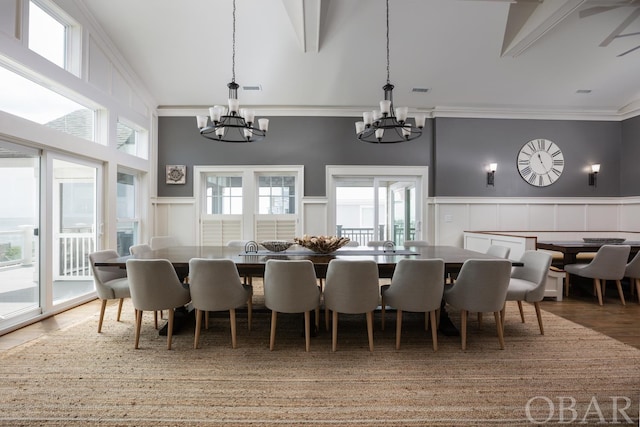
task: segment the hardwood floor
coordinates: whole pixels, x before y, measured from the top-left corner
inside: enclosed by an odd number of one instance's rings
[[[589,286],[583,284],[579,286],[572,286],[571,293],[569,297],[560,302],[553,300],[544,300],[541,304],[542,309],[604,334],[636,348],[640,349],[640,306],[636,295],[630,296],[629,287],[625,287],[626,306],[622,306],[619,299],[615,288],[609,287],[606,292],[604,306],[598,306],[597,298],[588,291]],[[7,334],[0,336],[0,352],[5,351],[24,343],[56,330],[62,329],[99,313],[100,305],[99,301],[95,300],[37,323]]]
[[[637,295],[630,295],[629,286],[625,286],[625,292],[626,306],[622,306],[616,289],[613,283],[609,283],[605,294],[603,307],[598,305],[597,297],[591,293],[592,286],[590,282],[583,282],[575,286],[572,282],[570,296],[562,301],[546,300],[541,303],[542,309],[611,337],[636,348],[640,349],[640,306]]]

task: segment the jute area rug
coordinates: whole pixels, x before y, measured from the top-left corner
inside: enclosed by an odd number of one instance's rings
[[[439,336],[439,352],[434,352],[421,315],[405,315],[401,350],[395,350],[395,313],[387,313],[386,331],[380,331],[380,312],[375,315],[375,351],[368,352],[365,315],[340,315],[337,353],[331,352],[331,333],[324,331],[324,318],[318,336],[313,337],[309,354],[304,351],[301,315],[280,315],[275,350],[268,351],[270,315],[265,309],[255,314],[252,332],[247,330],[246,313],[238,314],[238,349],[231,349],[228,317],[223,312],[212,317],[209,330],[203,331],[200,349],[193,349],[193,323],[189,323],[174,339],[172,351],[166,351],[166,337],[157,335],[150,312],[144,318],[140,350],[134,350],[134,321],[131,301],[126,302],[121,323],[115,321],[115,304],[108,307],[102,334],[97,333],[98,314],[74,325],[0,354],[0,426],[168,426],[329,425],[354,426],[505,425],[622,423],[638,426],[640,390],[640,351],[544,311],[545,336],[540,336],[532,306],[525,305],[526,323],[521,324],[515,304],[508,306],[505,330],[506,349],[499,349],[493,316],[485,316],[482,327],[470,316],[468,348],[462,352],[459,338]],[[452,310],[451,317],[459,325],[459,314]]]

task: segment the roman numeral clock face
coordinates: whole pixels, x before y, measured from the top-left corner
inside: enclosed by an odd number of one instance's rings
[[[517,159],[517,167],[522,178],[530,184],[537,187],[545,187],[551,185],[559,179],[562,173],[564,166],[564,159],[561,149],[553,142],[546,139],[535,139],[528,142],[520,149]]]

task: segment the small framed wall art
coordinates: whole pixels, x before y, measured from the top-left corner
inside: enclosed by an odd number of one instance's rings
[[[166,184],[186,184],[186,165],[166,165]]]

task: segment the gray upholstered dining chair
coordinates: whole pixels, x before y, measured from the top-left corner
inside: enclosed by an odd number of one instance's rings
[[[401,259],[397,264],[392,277],[390,285],[381,287],[382,331],[385,325],[385,308],[387,304],[396,309],[396,349],[400,349],[403,311],[416,312],[425,312],[425,331],[430,321],[431,326],[433,351],[438,351],[436,312],[440,310],[444,287],[444,261],[440,259]]]
[[[160,259],[127,259],[126,264],[131,293],[131,297],[136,313],[135,348],[138,349],[143,312],[147,311],[168,310],[167,349],[171,350],[175,308],[181,307],[188,303],[191,299],[189,290],[182,285],[173,266],[168,260]]]
[[[467,323],[468,311],[481,313],[493,312],[495,320],[500,349],[504,349],[504,341],[500,313],[504,305],[511,273],[511,262],[507,260],[495,259],[471,259],[464,262],[455,283],[444,290],[445,301],[453,307],[460,310],[461,324],[461,333],[462,349],[466,351],[467,331]]]
[[[499,245],[492,245],[487,249],[486,254],[492,255],[501,258],[508,259],[508,258],[510,254],[510,248],[505,246]]]
[[[130,254],[133,255],[139,254],[141,253],[148,252],[152,251],[151,246],[148,244],[137,244],[139,245],[134,245],[129,248]]]
[[[310,348],[310,314],[313,309],[315,314],[316,329],[319,324],[320,289],[318,285],[313,263],[309,260],[280,260],[270,259],[265,263],[264,282],[264,288],[265,306],[272,311],[270,335],[270,350],[274,349],[278,313],[304,313],[305,347],[307,352]]]
[[[177,237],[173,236],[155,236],[151,238],[149,244],[152,250],[156,250],[163,249],[168,247],[177,246],[179,243]]]
[[[242,285],[236,265],[232,260],[224,259],[214,259],[192,258],[189,262],[189,286],[193,308],[196,310],[195,325],[194,348],[198,348],[201,330],[203,311],[205,315],[205,329],[209,327],[209,311],[229,311],[232,344],[232,348],[236,348],[237,344],[236,323],[236,308],[247,304],[248,322],[248,327],[251,331],[252,313],[252,297],[253,293],[251,285]]]
[[[625,272],[624,276],[630,278],[630,287],[633,291],[633,286],[635,281],[635,287],[638,300],[640,304],[640,252],[638,252],[632,260],[626,265]]]
[[[593,279],[594,285],[598,300],[599,305],[603,306],[603,290],[607,280],[612,280],[616,282],[619,295],[622,305],[626,305],[621,284],[621,281],[624,277],[629,255],[631,249],[629,245],[605,245],[600,247],[592,261],[584,264],[573,264],[565,265],[564,269],[567,274],[566,281],[567,290],[570,285],[570,275],[574,275]]]
[[[541,335],[544,335],[544,331],[539,303],[544,297],[547,277],[552,260],[552,255],[548,253],[534,250],[530,250],[524,252],[520,260],[524,266],[515,266],[512,270],[506,297],[506,301],[517,301],[522,323],[525,323],[522,301],[533,303],[534,305]],[[504,327],[505,313],[505,307],[503,307],[501,314],[501,318]]]
[[[97,295],[101,302],[101,306],[98,324],[98,333],[101,333],[106,306],[108,300],[119,299],[117,315],[117,321],[120,321],[121,314],[124,298],[130,298],[130,293],[129,282],[127,276],[127,271],[118,267],[97,267],[94,263],[120,257],[115,250],[101,250],[89,254],[89,258],[93,275]]]
[[[130,254],[135,256],[136,254],[140,254],[146,252],[151,252],[152,250],[150,245],[148,244],[137,244],[139,245],[134,245],[129,248]],[[154,321],[155,327],[157,330],[158,326],[158,311],[154,311]],[[162,319],[164,318],[163,313],[164,312],[160,311],[160,318]]]
[[[366,313],[369,348],[373,352],[373,311],[378,307],[380,290],[378,282],[378,267],[375,261],[369,260],[353,260],[333,259],[328,263],[324,292],[325,314],[328,330],[329,316],[329,311],[332,311],[332,351],[336,351],[337,343],[338,313],[355,314]]]

